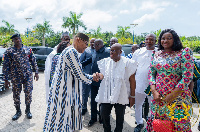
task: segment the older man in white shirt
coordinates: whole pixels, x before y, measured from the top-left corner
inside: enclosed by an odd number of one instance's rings
[[[154,48],[155,50],[156,36],[153,34],[148,34],[145,39],[145,41],[146,47],[143,47],[135,51],[132,59],[136,61],[137,63],[136,80],[135,100],[135,116],[137,124],[136,128],[135,128],[134,132],[140,132],[144,125],[142,117],[142,106],[146,97],[148,97],[149,106],[151,103],[151,96],[146,96],[148,95],[144,92],[146,88],[147,88],[149,84],[148,75],[151,59]]]
[[[105,132],[109,132],[111,131],[110,120],[110,114],[113,106],[115,107],[116,117],[116,125],[115,132],[122,132],[123,127],[124,117],[126,105],[130,103],[130,107],[133,106],[135,99],[134,101],[135,87],[135,73],[137,64],[132,60],[121,56],[121,48],[122,48],[120,44],[117,43],[113,45],[112,46],[110,50],[110,57],[101,60],[97,62],[99,68],[101,73],[99,73],[100,79],[103,79],[100,85],[100,87],[97,95],[95,100],[99,103],[101,103],[101,114],[103,123],[104,131]]]

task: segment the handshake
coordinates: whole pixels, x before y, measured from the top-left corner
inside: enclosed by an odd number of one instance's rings
[[[102,73],[101,73],[95,72],[97,73],[93,73],[93,81],[99,82],[97,81],[102,80],[103,80],[104,77]]]

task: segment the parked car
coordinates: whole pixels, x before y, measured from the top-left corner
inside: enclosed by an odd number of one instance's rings
[[[133,51],[131,51],[132,47],[132,44],[125,44],[123,45],[122,46],[122,50],[124,51],[125,55],[126,56]]]
[[[0,48],[0,66],[2,64],[2,60],[4,53],[5,52],[7,48]]]
[[[32,50],[36,58],[37,63],[39,70],[45,70],[45,62],[47,57],[53,50],[53,48],[41,46],[33,46],[35,47],[30,47]]]
[[[5,90],[4,82],[5,83],[3,80],[2,66],[3,65],[0,65],[0,92]]]

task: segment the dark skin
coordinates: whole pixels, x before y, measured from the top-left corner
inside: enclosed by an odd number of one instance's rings
[[[132,47],[132,53],[133,53],[140,47],[136,44],[134,44]]]
[[[118,39],[116,38],[111,38],[110,41],[110,48],[113,44],[118,43]]]
[[[99,39],[96,39],[94,42],[94,46],[96,51],[97,51],[103,47],[104,45],[103,40]]]
[[[93,38],[90,40],[90,47],[93,49],[95,49],[94,45],[94,41],[97,39]]]
[[[15,48],[20,49],[22,46],[22,42],[20,37],[16,37],[12,39],[12,42],[14,42],[14,47],[17,47]],[[10,82],[7,80],[5,80],[5,88],[8,89],[9,89],[10,86]],[[34,78],[34,80],[38,81],[39,77],[38,73],[35,73]]]
[[[117,44],[112,45],[111,49],[110,50],[110,58],[114,60],[116,62],[120,60],[121,58],[122,48],[121,44],[115,43]],[[130,87],[130,94],[131,96],[135,96],[136,81],[135,80],[135,74],[134,74],[129,77]],[[133,98],[129,97],[130,107],[132,107],[135,103],[135,98]],[[102,73],[96,73],[100,80],[103,80],[104,77]]]
[[[145,43],[147,50],[154,50],[156,42],[156,36],[153,34],[148,34],[145,39]]]

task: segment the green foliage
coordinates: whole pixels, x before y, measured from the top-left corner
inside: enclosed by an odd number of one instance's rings
[[[134,40],[136,41],[133,41],[137,44],[139,44],[146,39],[145,38],[146,35],[144,33],[140,35],[134,35]]]
[[[35,30],[35,37],[41,41],[43,46],[45,46],[45,37],[47,37],[52,30],[51,27],[53,26],[48,23],[51,21],[47,21],[45,20],[43,24],[38,23],[38,24],[35,25],[33,29]]]
[[[40,41],[39,40],[35,38],[30,36],[30,34],[28,37],[24,35],[21,35],[22,43],[27,46],[31,46],[40,45]]]
[[[62,32],[56,32],[58,33],[52,32],[50,34],[46,39],[46,46],[54,48],[52,47],[54,47],[60,43],[61,42],[61,38]]]
[[[82,27],[86,30],[87,29],[85,25],[84,24],[80,19],[83,14],[82,13],[78,14],[75,13],[77,12],[74,12],[70,11],[70,17],[63,17],[63,22],[64,22],[62,26],[64,28],[69,28],[69,30],[73,33],[73,37],[78,31],[79,27]]]
[[[0,35],[0,45],[4,47],[10,47],[8,46],[12,45],[12,42],[10,38],[10,35]]]
[[[118,43],[122,44],[120,45],[127,44],[133,44],[133,40],[131,38],[127,38],[123,37],[118,39]]]
[[[1,26],[0,29],[0,35],[10,35],[16,33],[18,33],[18,31],[14,29],[14,25],[9,23],[10,22],[8,22],[4,20],[1,21],[5,24],[5,26]]]
[[[182,41],[183,47],[187,47],[191,48],[194,52],[196,52],[200,51],[200,41],[198,40],[194,41],[196,40],[191,41],[187,40],[186,39],[183,43]]]
[[[156,39],[157,41],[159,37],[162,30],[160,29],[156,31],[154,31],[150,32],[156,35]]]
[[[126,27],[118,26],[118,29],[116,35],[117,38],[128,38],[132,36],[130,30],[129,32],[130,26],[124,26]]]
[[[102,30],[100,26],[99,27],[98,26],[96,30],[94,29],[89,30],[92,31],[90,33],[90,37],[98,39],[99,38],[104,38],[104,34],[100,32],[102,31],[100,30]]]

